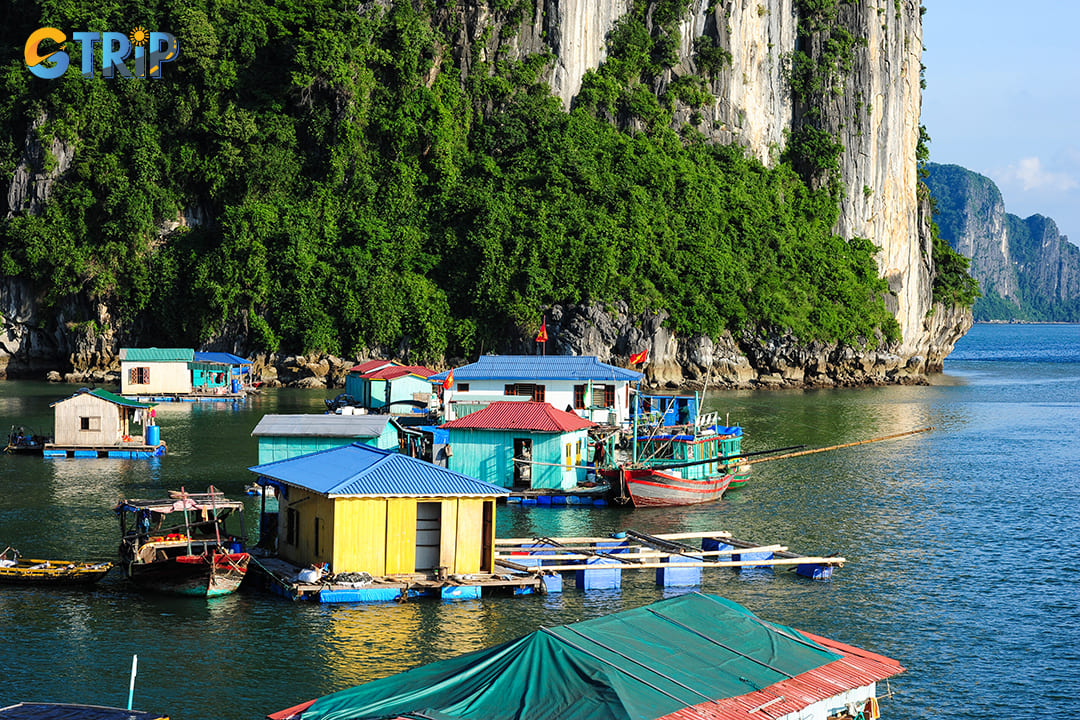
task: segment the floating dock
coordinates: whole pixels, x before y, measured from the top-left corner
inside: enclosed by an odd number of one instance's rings
[[[542,489],[512,490],[505,498],[506,503],[511,504],[534,505],[571,505],[604,506],[610,504],[610,486],[605,483],[598,483],[591,486],[580,486],[566,490],[558,489]]]
[[[117,446],[61,446],[53,444],[46,444],[43,449],[43,457],[49,459],[76,458],[103,458],[136,459],[156,457],[164,455],[167,449],[166,444],[162,442],[157,445],[133,444],[125,444]]]
[[[402,602],[415,598],[428,597],[449,600],[477,599],[483,595],[498,594],[522,595],[561,591],[561,576],[552,572],[520,573],[508,569],[498,574],[481,573],[441,578],[436,575],[420,573],[373,577],[365,573],[347,573],[312,582],[298,580],[301,568],[278,558],[253,558],[248,570],[249,578],[264,589],[291,600],[303,600],[327,603],[369,603]]]
[[[422,573],[375,578],[363,572],[330,576],[316,582],[299,581],[300,568],[277,558],[254,558],[247,574],[265,589],[292,600],[307,600],[328,603],[353,602],[401,602],[420,597],[432,597],[447,600],[474,599],[493,594],[521,595],[563,592],[564,576],[572,577],[575,588],[586,591],[620,589],[622,573],[629,570],[655,570],[656,584],[665,587],[699,587],[704,568],[729,568],[740,572],[786,568],[813,580],[828,580],[845,559],[838,556],[801,556],[778,544],[763,545],[735,538],[725,531],[691,532],[654,535],[628,530],[608,537],[514,538],[495,540],[495,572],[445,577]]]
[[[145,403],[165,403],[169,402],[184,403],[211,402],[242,402],[246,400],[246,394],[225,394],[221,395],[127,395],[121,396],[127,399]]]

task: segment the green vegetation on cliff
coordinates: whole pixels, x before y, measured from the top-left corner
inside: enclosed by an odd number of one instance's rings
[[[379,346],[419,359],[498,348],[554,303],[628,301],[635,310],[667,310],[676,332],[711,334],[757,327],[788,328],[804,338],[850,341],[896,334],[868,241],[833,236],[838,209],[828,189],[810,189],[788,160],[768,170],[736,148],[708,144],[693,128],[671,129],[674,105],[704,102],[701,78],[680,78],[658,99],[648,82],[674,61],[678,4],[656,2],[651,23],[636,9],[611,33],[612,58],[585,79],[580,102],[568,113],[537,79],[551,57],[474,59],[463,78],[450,40],[430,17],[457,12],[402,2],[384,6],[329,1],[83,0],[12,0],[0,35],[0,177],[11,178],[21,160],[29,124],[40,118],[36,135],[46,149],[56,139],[75,152],[40,214],[19,212],[0,222],[0,273],[33,278],[47,304],[77,293],[109,304],[141,344],[196,345],[220,335],[246,334],[251,349],[346,352]],[[136,26],[172,32],[180,41],[181,57],[158,81],[83,79],[74,70],[55,81],[38,80],[27,71],[20,51],[27,35],[41,25],[76,30],[127,30]],[[799,160],[828,162],[836,148],[806,139]],[[724,72],[724,50],[697,43],[711,73]],[[520,2],[493,3],[499,17],[521,17]],[[186,226],[165,235],[163,225],[187,217]]]

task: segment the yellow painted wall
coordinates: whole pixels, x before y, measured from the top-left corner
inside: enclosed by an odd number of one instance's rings
[[[386,574],[413,573],[415,568],[416,504],[423,499],[413,498],[388,498],[387,503],[386,546]]]
[[[335,514],[333,558],[331,564],[333,572],[367,572],[375,576],[386,575],[386,498],[341,498],[336,501]]]
[[[279,531],[278,552],[282,558],[302,567],[324,562],[329,563],[331,572],[367,572],[375,576],[414,573],[416,560],[416,507],[418,502],[438,502],[441,506],[440,563],[452,574],[480,573],[483,547],[483,503],[495,501],[476,498],[338,498],[332,500],[299,488],[290,487],[287,500],[279,497]],[[298,512],[298,541],[294,547],[287,542],[287,510],[290,506]],[[323,519],[319,554],[314,553],[315,518]],[[488,567],[493,559],[493,543],[489,542]]]

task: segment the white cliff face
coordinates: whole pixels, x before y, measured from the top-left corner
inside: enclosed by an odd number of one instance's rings
[[[857,48],[854,69],[846,81],[844,94],[831,105],[829,118],[845,149],[841,159],[841,174],[846,193],[837,230],[842,237],[865,237],[882,249],[876,259],[882,276],[886,278],[895,297],[894,313],[900,325],[903,339],[899,352],[904,355],[917,354],[924,341],[923,322],[932,306],[930,236],[920,230],[916,149],[918,144],[921,106],[921,66],[922,40],[920,4],[917,0],[872,0],[842,7],[841,20],[859,37],[867,37],[867,47]]]
[[[606,57],[606,38],[616,20],[629,12],[633,0],[553,0],[544,4],[553,17],[549,19],[549,28],[553,25],[557,32],[549,33],[557,59],[550,81],[553,93],[562,99],[564,107],[569,108],[573,98],[581,88],[583,75],[589,70],[596,69]]]

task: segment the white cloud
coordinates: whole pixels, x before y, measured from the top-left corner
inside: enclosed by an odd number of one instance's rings
[[[1036,190],[1043,190],[1063,192],[1079,188],[1080,184],[1070,173],[1045,170],[1039,157],[1027,157],[1021,159],[1018,163],[1009,167],[1005,173],[1008,180],[1018,182],[1025,191]]]

